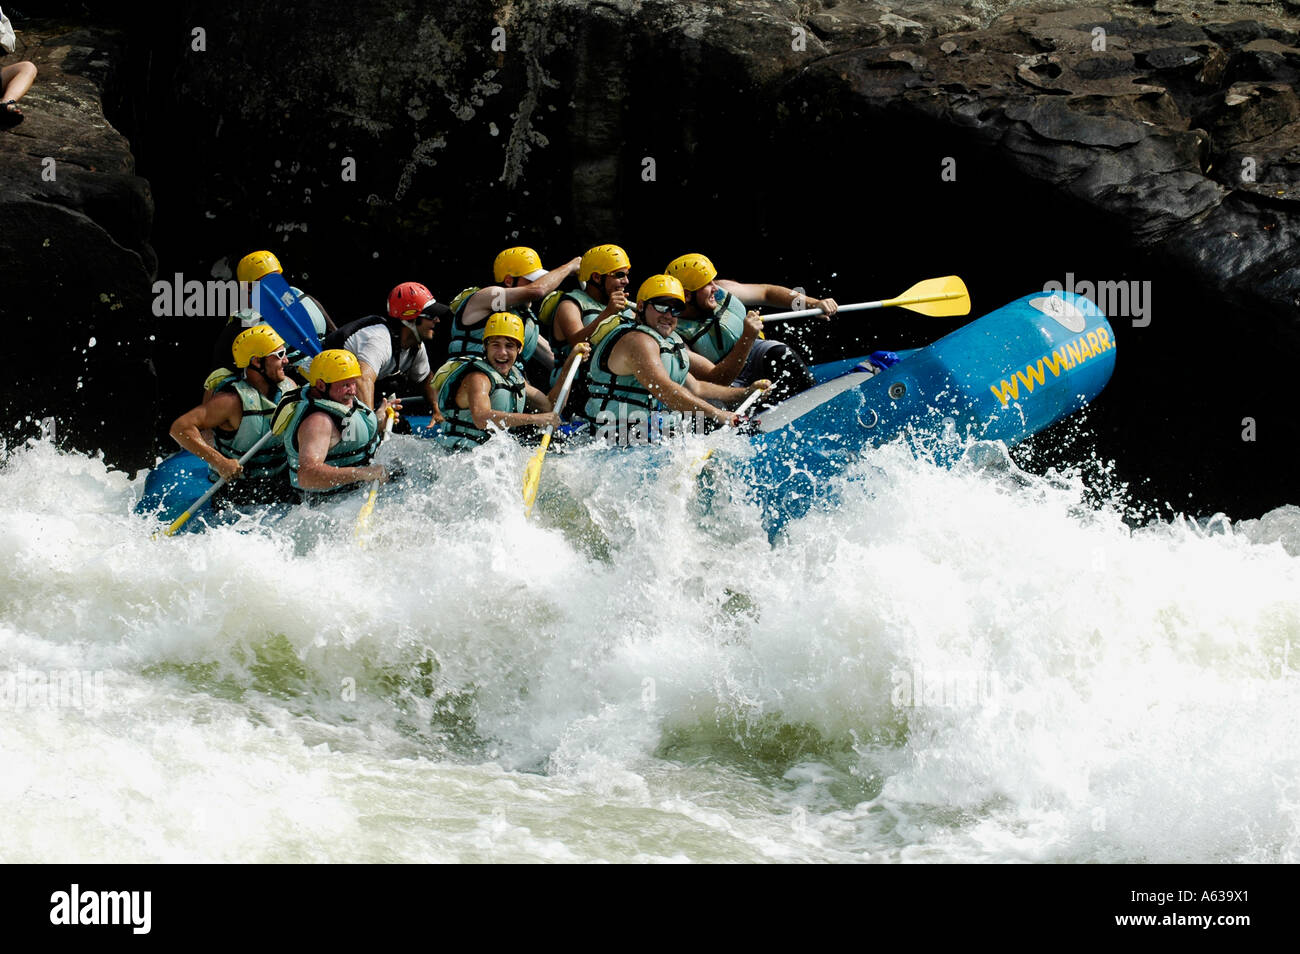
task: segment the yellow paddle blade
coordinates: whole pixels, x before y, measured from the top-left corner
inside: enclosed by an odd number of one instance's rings
[[[360,510],[355,528],[354,535],[360,544],[364,545],[364,536],[368,530],[369,519],[375,507],[377,492],[380,481],[376,480],[372,482],[367,500]],[[380,444],[386,439],[391,431],[392,422],[398,414],[390,405],[386,410]]]
[[[522,492],[527,517],[531,515],[538,491],[542,465],[545,456],[550,442],[551,434],[548,432],[543,435],[543,439],[537,451],[529,461],[524,474]]]
[[[373,481],[367,500],[359,512],[354,534],[358,542],[362,541],[368,529],[369,519],[375,507],[378,484],[378,481]]]
[[[187,510],[172,522],[164,532],[164,536],[172,536],[189,520],[192,515],[192,510]]]
[[[940,278],[928,279],[917,283],[897,297],[883,301],[883,307],[900,306],[931,317],[947,317],[968,315],[971,308],[969,294],[961,278],[954,275]]]

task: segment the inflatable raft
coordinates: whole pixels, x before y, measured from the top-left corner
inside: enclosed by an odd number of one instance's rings
[[[1113,372],[1116,346],[1107,317],[1088,299],[1065,291],[1025,295],[921,349],[819,364],[812,369],[818,385],[771,408],[757,418],[752,455],[734,462],[761,502],[769,531],[802,514],[819,501],[829,501],[828,481],[869,450],[902,435],[929,449],[938,463],[951,463],[972,440],[996,440],[1011,446],[1079,410],[1101,392]],[[207,465],[186,451],[165,458],[148,476],[137,510],[171,521],[208,489]],[[419,433],[428,418],[409,417]]]
[[[938,463],[949,464],[974,440],[1001,441],[1010,447],[1077,411],[1102,392],[1114,369],[1116,346],[1106,315],[1090,300],[1071,292],[1029,294],[988,314],[924,348],[899,354],[896,361],[881,357],[820,365],[814,370],[820,383],[759,416],[754,455],[743,463],[763,505],[769,529],[801,515],[826,495],[828,480],[866,451],[903,435],[925,449]]]

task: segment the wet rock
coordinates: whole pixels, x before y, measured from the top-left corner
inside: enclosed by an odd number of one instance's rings
[[[86,446],[102,446],[102,419],[85,408],[130,407],[153,411],[155,384],[137,349],[151,332],[150,286],[157,260],[149,239],[154,206],[148,182],[135,174],[135,161],[126,138],[106,119],[102,104],[122,61],[123,36],[105,29],[28,30],[18,23],[23,49],[5,62],[26,58],[39,69],[35,85],[20,101],[26,117],[22,124],[0,133],[0,313],[5,320],[7,353],[41,356],[14,363],[1,401],[0,421],[56,416],[63,422],[62,436]]]
[[[1212,24],[1200,9],[1177,8],[1175,21],[1129,6],[1123,10],[1095,7],[1037,12],[1017,8],[993,20],[979,32],[855,52],[815,69],[844,78],[869,113],[896,114],[903,108],[945,123],[956,121],[976,141],[997,149],[1029,177],[1054,184],[1086,204],[1127,224],[1134,242],[1173,257],[1242,304],[1265,309],[1287,322],[1300,294],[1300,269],[1294,262],[1300,231],[1292,200],[1300,172],[1294,163],[1300,140],[1300,103],[1296,98],[1300,52],[1294,44],[1296,21],[1239,19],[1241,6],[1224,9],[1219,16],[1239,18]],[[924,62],[932,80],[913,70],[884,69],[901,50],[908,64]],[[1217,253],[1205,256],[1196,243],[1212,240]],[[1260,270],[1271,270],[1268,284],[1257,281]]]

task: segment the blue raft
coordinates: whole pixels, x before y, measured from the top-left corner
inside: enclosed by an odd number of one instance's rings
[[[827,483],[867,451],[902,435],[928,446],[939,463],[951,463],[970,440],[996,440],[1012,446],[1077,411],[1102,392],[1115,366],[1115,339],[1105,315],[1086,297],[1060,291],[1028,295],[1001,307],[924,348],[885,357],[877,355],[815,365],[812,369],[818,384],[761,414],[752,436],[755,454],[738,463],[761,501],[770,531],[801,515],[825,495]],[[208,488],[207,465],[186,451],[165,458],[149,475],[137,511],[172,520]],[[410,417],[420,433],[428,418]]]
[[[877,358],[820,365],[814,370],[820,383],[759,416],[754,455],[743,464],[764,508],[769,529],[802,515],[825,494],[827,481],[868,450],[902,435],[927,448],[939,464],[950,464],[972,440],[985,440],[1014,445],[1080,409],[1099,394],[1113,373],[1116,345],[1107,317],[1090,299],[1069,292],[1031,294],[1005,305],[924,348],[900,354],[895,364]]]

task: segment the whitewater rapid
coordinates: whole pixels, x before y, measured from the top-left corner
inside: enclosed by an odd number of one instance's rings
[[[948,471],[891,445],[851,468],[838,485],[838,505],[795,521],[772,543],[720,450],[722,492],[703,504],[693,475],[707,437],[644,456],[588,450],[548,456],[535,518],[523,517],[519,481],[530,450],[501,439],[472,455],[448,458],[429,442],[398,436],[383,451],[405,461],[414,479],[381,492],[368,536],[353,535],[358,499],[156,541],[156,521],[131,512],[144,482],[39,440],[5,450],[0,467],[0,806],[0,861],[33,861],[1295,861],[1300,850],[1300,507],[1283,507],[1258,520],[1141,520],[1099,467],[1045,477],[1024,474],[996,447]]]

